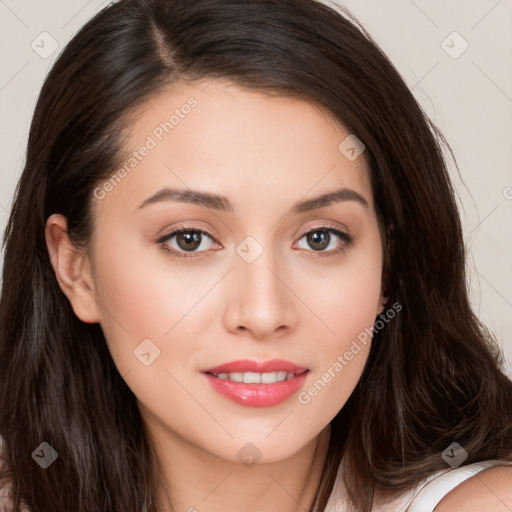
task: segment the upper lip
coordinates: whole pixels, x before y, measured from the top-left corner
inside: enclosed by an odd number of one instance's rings
[[[220,374],[221,373],[242,373],[246,372],[267,373],[271,372],[284,371],[297,374],[302,373],[309,369],[306,367],[297,365],[289,361],[276,359],[266,361],[244,360],[239,360],[230,362],[204,370],[204,373]]]

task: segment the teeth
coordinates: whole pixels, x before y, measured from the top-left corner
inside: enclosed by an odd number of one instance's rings
[[[265,383],[265,384],[278,382],[277,381],[277,372],[272,372],[268,373],[262,373],[261,376],[261,383]]]
[[[261,383],[261,374],[252,372],[247,372],[243,373],[244,383]]]
[[[295,375],[294,373],[288,373],[284,371],[279,371],[275,372],[269,372],[263,373],[251,372],[221,373],[216,375],[216,377],[225,380],[230,380],[236,382],[241,382],[255,384],[270,384],[292,379]]]

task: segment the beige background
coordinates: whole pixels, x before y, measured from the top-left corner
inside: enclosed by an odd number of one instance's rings
[[[455,152],[462,179],[451,165],[452,176],[457,190],[469,253],[468,264],[472,302],[478,315],[498,337],[507,360],[507,372],[512,376],[512,68],[512,0],[343,0],[343,4],[355,14],[396,66],[427,113],[442,131]],[[64,45],[91,15],[110,2],[98,0],[37,1],[33,0],[0,0],[0,42],[1,62],[0,89],[1,136],[0,155],[2,165],[0,175],[0,228],[3,234],[15,187],[22,168],[30,120],[44,76]],[[52,50],[52,43],[59,46],[50,56],[43,54]]]

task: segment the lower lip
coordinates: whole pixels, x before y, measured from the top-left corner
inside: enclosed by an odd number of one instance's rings
[[[209,374],[205,374],[211,384],[216,391],[230,399],[236,403],[253,407],[270,407],[281,403],[287,399],[299,390],[303,386],[309,372],[307,371],[288,380],[269,384],[251,384],[235,382],[225,379],[221,379]]]

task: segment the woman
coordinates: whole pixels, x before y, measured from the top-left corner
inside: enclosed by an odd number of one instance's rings
[[[442,137],[424,115],[393,66],[349,14],[310,0],[215,0],[211,1],[123,0],[99,12],[69,43],[46,79],[32,120],[25,166],[5,234],[5,257],[0,324],[0,431],[3,441],[5,499],[33,511],[319,511],[466,510],[490,506],[493,493],[480,493],[477,501],[467,492],[480,482],[506,501],[512,461],[512,384],[502,371],[499,349],[470,308],[465,282],[464,245],[454,195],[442,156]]]

